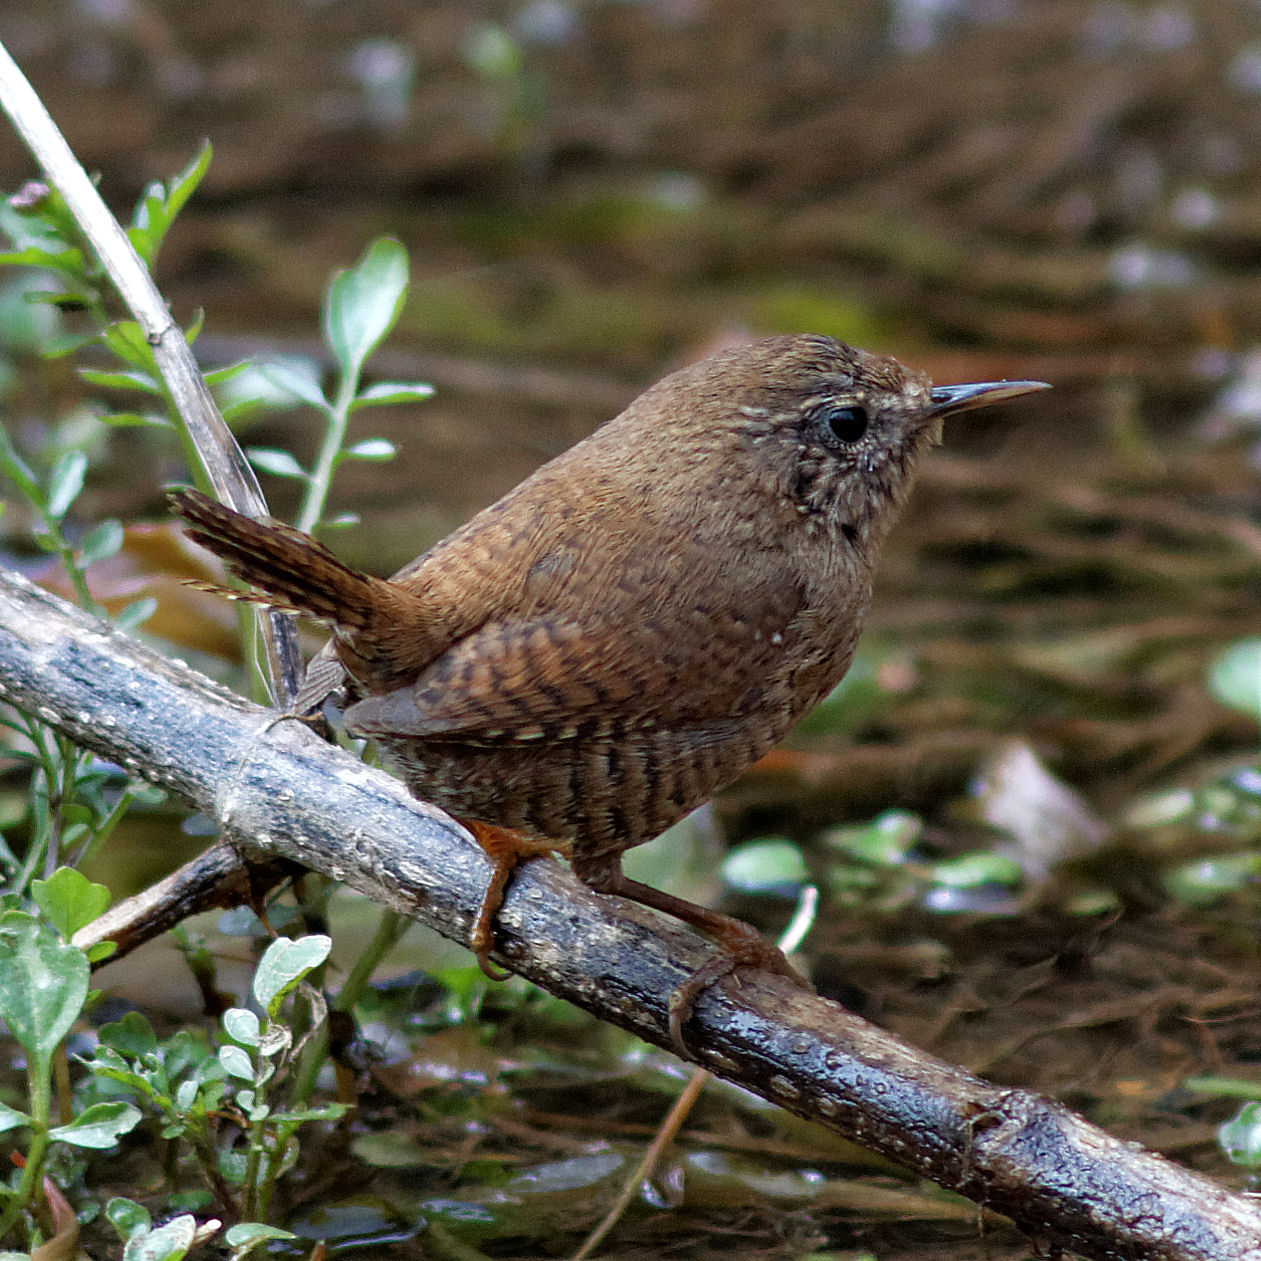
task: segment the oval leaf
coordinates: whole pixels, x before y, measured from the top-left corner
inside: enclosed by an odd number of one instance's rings
[[[116,520],[110,519],[102,522],[85,536],[80,544],[79,551],[80,564],[84,569],[96,562],[107,559],[117,554],[124,542],[123,526]]]
[[[49,1131],[49,1139],[84,1148],[105,1149],[113,1146],[122,1135],[130,1131],[141,1119],[141,1112],[130,1104],[116,1101],[98,1103],[90,1106],[74,1121],[67,1125],[56,1127]]]
[[[318,408],[327,409],[328,404],[321,386],[321,375],[319,365],[307,357],[293,356],[280,359],[259,361],[247,368],[232,381],[233,389],[229,397],[237,401],[246,390],[261,394],[263,403],[303,402]],[[270,398],[256,387],[254,381],[256,377],[274,392]]]
[[[45,1064],[79,1014],[88,993],[89,965],[82,951],[61,942],[49,926],[21,912],[10,912],[0,918],[0,1008],[13,1036],[39,1066]]]
[[[258,965],[252,987],[254,996],[265,1011],[274,1016],[276,1007],[285,994],[313,969],[323,963],[331,950],[331,940],[327,935],[319,934],[296,939],[279,938],[269,945]]]
[[[80,450],[71,450],[63,453],[56,462],[50,475],[47,502],[48,515],[55,520],[61,520],[82,489],[88,462],[86,455]]]
[[[291,453],[278,449],[251,447],[247,452],[250,461],[259,470],[280,477],[303,480],[307,479],[308,475]]]
[[[397,450],[389,440],[378,438],[361,440],[349,448],[346,453],[351,458],[368,461],[381,462],[393,458]]]
[[[398,241],[391,238],[380,238],[372,244],[354,266],[335,275],[330,285],[324,313],[325,338],[343,372],[357,379],[364,362],[394,325],[405,301],[409,280],[409,266],[406,251]]]
[[[233,1041],[248,1046],[257,1046],[260,1039],[260,1026],[258,1017],[254,1012],[243,1008],[231,1008],[224,1012],[221,1019],[225,1032]]]
[[[105,1208],[105,1214],[120,1236],[125,1240],[138,1231],[147,1231],[151,1225],[151,1217],[146,1209],[134,1201],[121,1197],[114,1197],[109,1200]]]
[[[1261,1168],[1261,1103],[1254,1100],[1243,1104],[1233,1119],[1220,1127],[1218,1131],[1219,1142],[1228,1159],[1234,1163],[1253,1170]]]
[[[6,1104],[0,1103],[0,1133],[7,1132],[13,1129],[31,1124],[31,1118],[26,1114],[16,1110]]]
[[[151,1231],[135,1235],[128,1242],[123,1253],[123,1261],[180,1261],[194,1244],[197,1230],[195,1217],[185,1214],[170,1221]]]
[[[217,1057],[225,1072],[235,1078],[251,1082],[254,1080],[254,1067],[248,1054],[238,1046],[229,1045],[220,1048]]]
[[[297,1237],[292,1233],[282,1229],[255,1222],[242,1222],[231,1226],[225,1234],[224,1239],[228,1245],[235,1248],[271,1239],[293,1239]]]
[[[373,384],[360,392],[352,405],[353,409],[368,405],[389,405],[410,403],[430,398],[434,392],[433,386],[423,383],[414,383],[387,381]]]

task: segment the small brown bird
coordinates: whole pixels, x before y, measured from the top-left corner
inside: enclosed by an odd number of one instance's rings
[[[838,683],[847,670],[868,610],[877,553],[910,490],[919,455],[940,438],[943,417],[1047,387],[1030,380],[939,387],[895,361],[818,336],[785,336],[727,350],[664,378],[596,432],[544,466],[389,580],[354,572],[317,541],[286,525],[252,520],[187,489],[171,495],[173,509],[260,601],[327,622],[333,635],[309,671],[303,698],[316,702],[343,681],[348,687],[347,729],[375,741],[415,794],[466,820],[496,866],[469,941],[488,974],[494,917],[518,859],[550,848],[568,853],[575,873],[593,889],[655,907],[713,935],[724,949],[674,994],[670,1023],[676,1042],[698,992],[739,965],[766,967],[796,977],[777,948],[745,924],[624,877],[621,853],[654,837],[739,775]]]

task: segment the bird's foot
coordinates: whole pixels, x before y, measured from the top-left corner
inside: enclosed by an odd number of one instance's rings
[[[752,926],[739,919],[714,911],[627,877],[620,869],[620,855],[591,857],[575,854],[571,862],[577,875],[596,891],[621,896],[672,916],[711,936],[719,944],[719,952],[697,970],[673,992],[667,1007],[668,1031],[676,1051],[687,1059],[691,1054],[681,1032],[700,994],[723,978],[742,969],[755,969],[786,977],[802,988],[813,990],[809,982],[790,966],[784,953]]]
[[[732,917],[709,911],[702,927],[717,940],[721,950],[695,971],[672,994],[667,1009],[669,1033],[676,1050],[685,1057],[691,1055],[683,1036],[683,1026],[691,1016],[696,1001],[703,992],[728,975],[746,969],[754,969],[786,977],[803,989],[814,991],[810,982],[791,966],[783,952],[751,925]]]
[[[515,869],[520,862],[548,853],[564,852],[565,847],[562,843],[534,840],[508,828],[476,820],[461,820],[492,863],[491,877],[469,932],[469,947],[476,957],[479,968],[488,978],[498,981],[506,980],[512,973],[497,967],[489,959],[494,947],[493,924],[502,904],[507,886]]]

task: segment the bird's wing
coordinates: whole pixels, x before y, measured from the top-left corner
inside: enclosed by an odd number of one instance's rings
[[[780,578],[740,592],[735,601],[712,592],[648,601],[648,605],[580,612],[540,609],[531,616],[490,621],[443,652],[412,685],[361,701],[347,713],[348,724],[359,733],[472,742],[551,740],[592,736],[617,728],[629,730],[639,726],[684,727],[751,710],[770,685],[802,606],[798,588]]]

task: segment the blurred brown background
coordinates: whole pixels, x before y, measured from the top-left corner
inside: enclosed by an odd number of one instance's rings
[[[363,548],[387,569],[618,408],[640,385],[725,338],[810,329],[895,352],[943,380],[1005,375],[1044,376],[1059,388],[1012,419],[985,420],[951,442],[1053,459],[1084,425],[1186,428],[1235,380],[1248,384],[1246,356],[1261,326],[1258,237],[1261,232],[1261,10],[1228,0],[1138,5],[1092,0],[857,3],[757,0],[519,0],[513,3],[146,3],[142,0],[10,0],[0,15],[0,32],[112,203],[125,213],[147,180],[172,175],[208,136],[216,149],[211,173],[164,252],[158,279],[182,318],[206,308],[202,354],[219,362],[256,349],[317,349],[318,305],[330,268],[351,262],[375,234],[397,233],[413,257],[413,299],[380,370],[432,379],[436,400],[383,421],[405,454],[401,463],[344,473],[337,492],[387,529],[386,550]],[[0,182],[12,189],[33,170],[7,128],[0,135]]]

